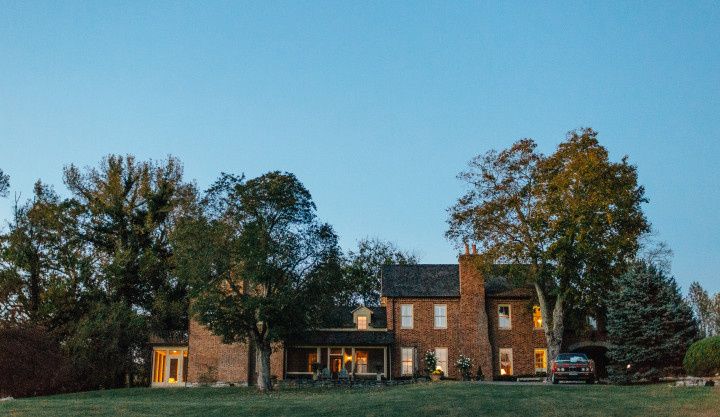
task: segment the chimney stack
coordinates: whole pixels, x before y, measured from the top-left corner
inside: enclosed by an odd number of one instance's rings
[[[472,253],[473,255],[477,255],[477,249],[476,244],[472,244]]]
[[[464,244],[465,248],[465,255],[468,255],[470,253],[470,249],[468,243],[466,243]]]

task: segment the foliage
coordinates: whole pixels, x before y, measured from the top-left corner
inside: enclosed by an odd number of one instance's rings
[[[136,314],[123,303],[113,303],[108,305],[98,304],[91,313],[83,317],[77,324],[71,336],[67,341],[67,349],[82,381],[85,389],[98,387],[105,388],[124,386],[134,382],[126,379],[140,374],[144,364],[145,355],[143,349],[148,337],[145,320]]]
[[[463,380],[468,380],[472,377],[471,372],[473,365],[473,361],[471,358],[461,354],[458,358],[455,365],[458,370],[459,370]],[[482,378],[482,371],[480,367],[478,378]]]
[[[4,197],[7,196],[8,190],[10,186],[9,177],[8,175],[4,173],[2,169],[0,169],[0,197]]]
[[[698,340],[689,347],[686,353],[683,361],[683,365],[688,374],[701,377],[710,376],[714,376],[720,374],[720,336],[714,336]]]
[[[353,305],[378,306],[380,302],[381,270],[383,266],[397,264],[401,265],[416,264],[418,260],[414,254],[399,249],[392,243],[383,241],[376,238],[367,238],[359,241],[357,250],[348,251],[345,272],[349,290],[346,295],[342,297],[341,303]]]
[[[77,388],[70,360],[54,337],[45,328],[33,326],[13,326],[0,326],[0,398],[7,396],[19,397],[51,394],[72,391]]]
[[[225,174],[209,189],[199,211],[179,222],[174,241],[179,277],[191,283],[193,301],[192,310],[199,320],[227,342],[251,341],[259,352],[258,386],[262,390],[271,388],[269,362],[272,345],[287,340],[316,325],[321,312],[334,303],[334,296],[343,290],[341,255],[336,236],[331,227],[317,220],[315,206],[308,191],[294,175],[287,173],[271,172],[251,180]]]
[[[458,243],[476,242],[480,248],[482,262],[486,267],[495,263],[527,265],[524,277],[536,287],[550,359],[558,354],[562,341],[567,305],[573,305],[595,316],[602,316],[606,309],[605,301],[615,278],[627,268],[627,262],[634,258],[640,246],[640,237],[650,230],[640,205],[645,202],[643,187],[638,185],[636,167],[628,163],[627,156],[619,162],[610,162],[607,151],[598,141],[596,132],[591,129],[570,132],[553,154],[546,156],[537,152],[535,142],[529,139],[520,140],[502,152],[490,151],[471,160],[467,171],[458,175],[470,188],[450,209],[448,237]]]
[[[611,346],[608,351],[608,356],[619,368],[614,368],[613,374],[622,378],[627,378],[629,382],[641,380],[656,380],[662,375],[665,368],[681,366],[685,351],[695,339],[697,330],[690,308],[684,301],[675,280],[659,271],[653,266],[639,263],[630,270],[618,278],[616,291],[612,293],[609,299],[609,308],[607,324],[608,335]]]
[[[697,282],[693,282],[689,287],[687,299],[698,322],[699,333],[701,337],[707,337],[716,335],[720,335],[720,293],[715,294],[712,298],[704,288]]]
[[[425,352],[422,360],[424,364],[425,371],[428,375],[432,373],[436,370],[437,366],[437,356],[435,350],[429,350]]]
[[[54,330],[76,317],[83,308],[82,296],[90,286],[88,279],[91,262],[80,238],[76,219],[80,211],[78,206],[73,200],[61,200],[53,189],[38,181],[34,188],[33,198],[20,205],[16,204],[13,221],[9,225],[8,232],[0,237],[0,320],[17,323],[28,321]]]

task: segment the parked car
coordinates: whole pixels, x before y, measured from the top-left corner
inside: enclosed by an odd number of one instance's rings
[[[589,384],[595,383],[596,378],[594,362],[582,353],[560,353],[551,365],[550,379],[553,384],[557,384],[560,380],[573,381],[584,381]]]

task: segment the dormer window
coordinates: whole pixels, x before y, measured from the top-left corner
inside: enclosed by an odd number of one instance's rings
[[[353,321],[357,330],[367,330],[371,322],[372,310],[362,305],[353,311]]]

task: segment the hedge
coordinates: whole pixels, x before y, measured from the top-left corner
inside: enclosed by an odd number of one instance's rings
[[[689,375],[701,377],[714,376],[720,373],[720,336],[715,336],[702,339],[692,344],[687,351],[683,361],[683,365],[686,371]]]

